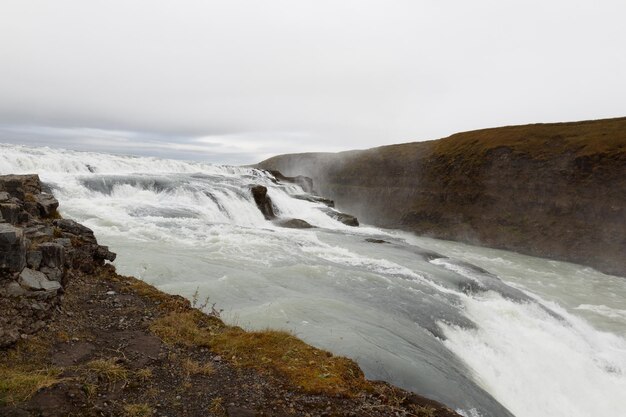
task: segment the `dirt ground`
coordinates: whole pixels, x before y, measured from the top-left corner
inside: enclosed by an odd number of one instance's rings
[[[265,416],[457,416],[453,411],[437,403],[379,382],[366,381],[354,363],[303,344],[291,336],[292,343],[301,343],[308,356],[301,376],[318,366],[313,356],[326,364],[339,360],[351,372],[354,383],[347,390],[341,383],[346,380],[343,375],[321,374],[310,378],[320,378],[321,384],[298,383],[298,368],[281,366],[280,356],[259,356],[260,344],[247,350],[241,345],[224,347],[210,338],[232,334],[247,337],[250,333],[226,326],[217,317],[205,316],[197,322],[210,323],[191,336],[184,324],[171,326],[163,318],[201,316],[185,299],[164,294],[136,279],[117,275],[111,266],[104,266],[91,275],[71,271],[63,301],[52,322],[36,336],[27,337],[11,348],[0,352],[0,368],[8,383],[0,382],[0,416],[228,416],[232,417]]]

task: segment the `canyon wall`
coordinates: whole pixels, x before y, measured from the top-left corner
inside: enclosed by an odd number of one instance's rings
[[[364,222],[386,227],[397,228],[432,237],[459,241],[532,255],[588,265],[606,273],[626,276],[626,118],[591,121],[504,127],[455,134],[444,139],[387,146],[358,151],[280,155],[259,163],[260,168],[280,171],[286,175],[304,175],[312,177],[317,193],[335,200],[338,209],[355,214]]]

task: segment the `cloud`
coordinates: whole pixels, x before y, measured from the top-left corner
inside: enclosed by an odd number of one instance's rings
[[[0,131],[0,141],[23,140],[57,143],[67,134],[67,146],[148,154],[198,157],[248,163],[272,153],[363,148],[389,143],[438,138],[460,130],[507,124],[622,116],[626,94],[626,55],[621,51],[626,43],[626,28],[622,23],[626,5],[619,1],[468,1],[277,0],[181,1],[59,0],[55,1],[4,0],[0,7]],[[16,131],[31,129],[30,136]]]

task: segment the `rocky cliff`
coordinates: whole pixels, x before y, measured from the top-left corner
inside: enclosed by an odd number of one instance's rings
[[[14,176],[0,176],[0,312],[0,348],[14,343],[18,340],[36,332],[45,326],[56,306],[60,303],[68,277],[68,270],[73,269],[89,272],[104,264],[105,260],[115,260],[115,254],[98,244],[91,230],[71,220],[59,218],[57,213],[58,201],[48,192],[42,191],[42,186],[37,175]]]
[[[312,178],[318,193],[335,200],[338,208],[355,214],[363,221],[386,227],[398,228],[429,236],[515,251],[526,254],[589,265],[603,272],[626,276],[626,124],[626,118],[593,121],[504,127],[461,133],[439,140],[394,145],[359,151],[281,155],[262,162],[257,166],[269,170],[278,170],[287,175],[305,175]]]

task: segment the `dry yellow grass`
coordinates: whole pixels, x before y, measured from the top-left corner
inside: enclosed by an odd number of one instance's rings
[[[102,380],[110,383],[123,380],[127,380],[129,375],[128,370],[121,365],[117,363],[117,358],[110,358],[108,359],[99,359],[88,362],[85,366],[87,370],[94,373]]]
[[[14,367],[1,366],[0,369],[0,405],[12,405],[26,400],[38,391],[43,388],[49,387],[60,382],[59,375],[61,371],[55,368],[51,368],[38,370],[21,369]]]
[[[336,357],[328,352],[310,346],[287,332],[269,330],[265,331],[247,332],[237,327],[225,326],[220,320],[205,315],[196,310],[190,310],[185,312],[173,312],[155,321],[151,327],[152,331],[168,343],[206,347],[219,354],[237,366],[256,368],[264,371],[275,372],[287,378],[293,386],[310,393],[340,394],[350,396],[367,389],[371,386],[365,379],[363,373],[354,362],[346,358]]]
[[[182,362],[182,369],[186,372],[187,376],[196,375],[201,375],[208,376],[214,373],[215,369],[211,363],[201,363],[190,358],[185,358]]]

